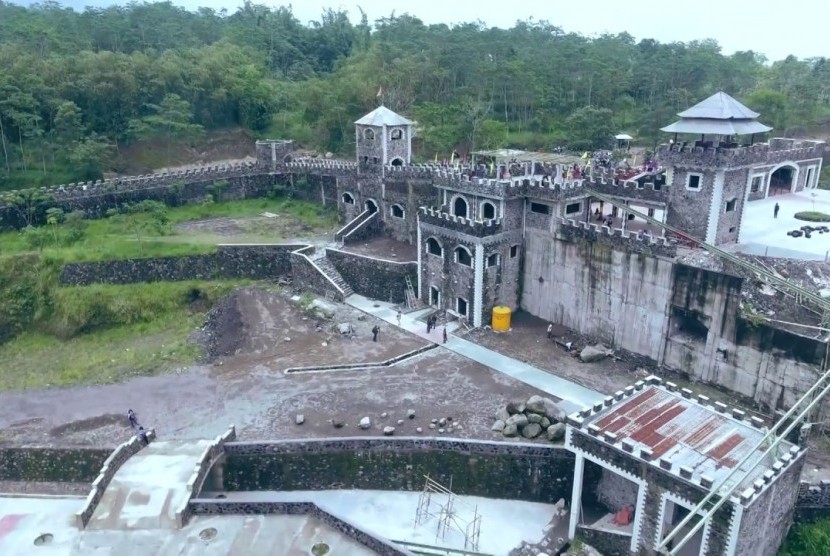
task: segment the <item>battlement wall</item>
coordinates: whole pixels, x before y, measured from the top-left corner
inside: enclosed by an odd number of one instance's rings
[[[632,251],[672,258],[676,256],[676,244],[661,237],[656,237],[643,232],[634,232],[602,226],[593,223],[563,218],[559,218],[559,235],[565,239],[570,240],[581,239],[610,245],[616,249]]]
[[[657,157],[663,165],[668,165],[688,167],[730,167],[749,166],[767,164],[776,164],[788,161],[794,161],[814,159],[823,157],[827,151],[827,144],[823,142],[803,140],[776,138],[767,143],[760,143],[746,147],[728,148],[703,147],[686,144],[661,145],[656,152]]]
[[[454,230],[458,232],[477,237],[484,237],[498,234],[503,231],[503,221],[500,217],[483,221],[466,218],[450,214],[447,207],[436,208],[428,207],[421,207],[419,216],[422,222]]]

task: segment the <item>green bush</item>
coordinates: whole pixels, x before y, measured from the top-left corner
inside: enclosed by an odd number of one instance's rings
[[[792,527],[779,554],[781,556],[813,556],[826,555],[830,554],[830,519],[823,519],[814,523],[806,524],[797,524]]]
[[[814,222],[830,222],[830,214],[828,214],[816,211],[804,211],[795,213],[794,217],[799,220]]]

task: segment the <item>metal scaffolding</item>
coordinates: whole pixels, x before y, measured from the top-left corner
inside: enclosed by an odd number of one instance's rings
[[[419,497],[414,526],[424,525],[435,519],[437,525],[435,541],[445,542],[447,532],[454,530],[464,535],[464,550],[478,551],[482,517],[477,507],[466,504],[452,491],[452,477],[449,488],[445,487],[425,474],[425,485]]]

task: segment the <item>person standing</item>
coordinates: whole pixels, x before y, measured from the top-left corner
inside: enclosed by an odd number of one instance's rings
[[[447,342],[448,336],[446,326],[444,326],[443,331],[443,343],[446,344]]]
[[[127,414],[129,423],[131,427],[131,428],[135,428],[140,425],[139,424],[137,420],[137,416],[136,415],[132,409],[129,409]]]
[[[776,220],[780,209],[779,203],[778,205],[777,201],[774,207],[774,217]]]
[[[401,326],[401,322],[402,316],[401,310],[398,310],[398,311],[396,316],[398,328],[399,327]]]
[[[432,321],[432,317],[430,315],[427,320],[426,322],[427,326],[427,334],[429,334],[431,330]]]
[[[547,328],[547,338],[550,339],[552,338],[553,326],[550,322]]]
[[[373,343],[378,341],[379,327],[380,326],[376,325],[372,328],[373,339]]]

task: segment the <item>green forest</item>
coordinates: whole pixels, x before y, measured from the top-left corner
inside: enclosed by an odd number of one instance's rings
[[[379,88],[385,104],[419,122],[417,151],[424,160],[459,149],[505,146],[543,150],[563,145],[578,149],[600,146],[612,133],[627,131],[648,147],[658,139],[658,128],[671,122],[675,113],[722,89],[763,114],[762,120],[784,134],[816,129],[830,119],[830,64],[825,58],[770,61],[754,51],[724,55],[715,41],[663,44],[650,39],[636,40],[627,33],[590,38],[572,33],[546,21],[519,21],[510,29],[487,28],[475,22],[457,26],[427,25],[412,16],[400,15],[352,24],[346,12],[329,10],[309,25],[301,24],[288,7],[273,8],[247,3],[234,13],[203,8],[193,13],[166,2],[86,9],[82,14],[49,1],[28,9],[0,1],[0,190],[100,178],[104,172],[123,172],[123,147],[142,140],[193,142],[213,130],[243,127],[256,137],[291,138],[306,147],[346,154],[353,152],[353,120],[377,105]]]

